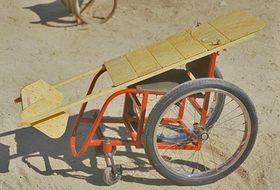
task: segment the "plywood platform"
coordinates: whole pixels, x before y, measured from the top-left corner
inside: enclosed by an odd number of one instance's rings
[[[28,118],[36,117],[36,116],[54,109],[62,105],[63,94],[51,85],[42,80],[37,81],[24,87],[21,91],[22,106],[23,110],[21,116],[23,120],[28,120]],[[53,138],[59,138],[65,132],[68,119],[69,115],[67,112],[62,112],[56,115],[58,116],[51,119],[52,120],[45,119],[39,122],[32,123],[33,127]]]
[[[216,18],[206,23],[187,31],[182,32],[145,48],[130,52],[125,55],[107,62],[104,64],[113,82],[114,86],[118,86],[127,83],[131,84],[133,81],[138,82],[140,78],[144,79],[166,71],[176,67],[181,64],[185,64],[193,60],[192,57],[201,55],[200,57],[209,55],[215,50],[219,50],[234,44],[233,42],[239,42],[239,40],[248,36],[262,29],[266,25],[262,20],[243,11],[236,11]]]

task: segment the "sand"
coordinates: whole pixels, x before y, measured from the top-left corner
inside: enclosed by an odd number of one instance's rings
[[[22,1],[12,0],[6,1],[0,0],[0,88],[0,190],[15,189],[109,189],[205,189],[209,190],[224,189],[278,189],[280,172],[280,127],[280,61],[279,57],[280,45],[280,0],[235,1],[225,0],[192,0],[188,1],[178,0],[157,0],[151,1],[121,0],[114,17],[105,24],[100,24],[94,20],[85,26],[67,27],[72,23],[61,23],[60,17],[71,20],[60,1],[48,0],[28,0]],[[204,22],[212,17],[220,15],[227,11],[239,9],[247,10],[265,20],[268,25],[254,39],[230,48],[220,54],[218,64],[226,80],[234,83],[244,89],[254,102],[259,116],[259,132],[255,146],[251,154],[238,170],[227,177],[213,184],[200,187],[178,187],[163,178],[152,169],[147,160],[143,150],[127,149],[119,149],[115,160],[125,168],[122,180],[117,184],[111,187],[106,187],[101,178],[102,172],[105,166],[104,158],[91,150],[82,159],[74,159],[71,155],[69,147],[69,139],[70,127],[62,138],[54,140],[49,138],[31,127],[21,129],[16,127],[16,122],[20,120],[20,106],[13,103],[13,99],[18,97],[21,87],[38,79],[43,79],[51,83],[70,76],[101,64],[105,61],[125,53],[136,48],[142,47],[184,29],[195,26],[197,22]],[[74,84],[71,88],[63,89],[69,100],[76,98],[83,94],[89,81]],[[90,104],[97,109],[103,104],[104,98]],[[120,113],[121,109],[111,109],[108,114]],[[104,80],[99,86],[109,85],[110,81]],[[74,116],[78,111],[74,108],[70,113]],[[120,108],[120,100],[113,107]],[[50,27],[54,25],[59,27]]]

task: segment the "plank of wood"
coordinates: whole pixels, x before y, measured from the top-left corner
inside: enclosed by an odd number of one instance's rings
[[[102,96],[110,94],[122,89],[126,88],[126,87],[149,78],[177,67],[184,64],[188,63],[206,56],[221,50],[242,42],[254,37],[254,34],[250,34],[252,35],[249,35],[234,41],[205,52],[196,55],[187,59],[160,69],[152,72],[148,74],[137,78],[125,83],[115,87],[103,90],[101,92],[86,96],[85,97],[80,99],[58,107],[58,108],[51,110],[36,116],[27,118],[17,123],[18,128],[19,127],[25,127],[35,122],[64,111],[76,106],[84,103],[98,98]]]
[[[204,46],[194,39],[192,37],[189,32],[182,32],[168,38],[167,40],[177,49],[184,58],[188,58],[196,55],[207,51],[207,50]]]
[[[147,49],[143,48],[135,51],[129,52],[131,53],[126,54],[126,56],[128,60],[136,72],[138,76],[139,77],[154,71],[161,68],[161,67],[154,57],[153,56]]]
[[[116,92],[116,91],[124,88],[124,85],[125,87],[127,83],[115,87],[106,89],[97,93],[85,96],[85,97],[78,100],[73,101],[68,103],[68,104],[63,105],[49,111],[47,111],[41,114],[39,114],[35,116],[31,116],[27,118],[23,119],[19,122],[17,124],[18,127],[26,127],[30,125],[32,123],[36,123],[36,122],[52,116],[57,114],[61,112],[64,112],[69,109],[73,107],[89,101],[92,100],[93,100],[105,95]],[[134,80],[136,80],[135,78]]]
[[[38,81],[26,86],[21,90],[22,104],[23,110],[21,116],[23,120],[25,120],[55,109],[60,106],[61,106],[63,97],[62,93],[49,84],[42,80],[38,80]],[[52,138],[57,138],[61,137],[64,133],[66,129],[67,122],[69,117],[68,113],[63,113],[56,117],[39,123],[32,126],[39,130],[43,133]]]
[[[42,98],[42,95],[38,95],[38,93],[36,89],[34,94],[33,92],[32,94],[32,90],[30,86],[34,86],[34,83],[31,84],[26,86],[21,90],[21,97],[19,97],[14,101],[17,103],[21,102],[22,104],[22,109],[23,109],[33,102]],[[51,89],[60,87],[68,84],[75,81],[79,80],[97,72],[101,70],[102,68],[102,66],[100,66],[95,68],[79,74],[64,80],[58,82],[48,86],[49,87],[43,87],[44,89],[49,88]],[[45,86],[45,84],[38,84],[36,85],[40,87]]]
[[[201,25],[192,29],[190,33],[191,33],[191,36],[203,45],[207,50],[211,50],[218,47],[230,42],[231,41],[224,36],[224,35],[219,32],[213,27],[207,23],[203,24],[201,24]]]
[[[119,57],[115,59],[109,61],[104,64],[111,78],[114,85],[116,86],[122,84],[126,82],[134,79],[138,77],[135,71],[128,61],[126,57],[124,55],[123,57]]]
[[[61,137],[64,133],[66,129],[67,123],[69,116],[69,114],[65,112],[66,113],[60,114],[54,118],[48,119],[46,120],[33,125],[33,127],[34,127],[43,133],[52,138],[57,138]],[[23,120],[25,120],[31,117],[36,117],[36,116],[41,114],[52,110],[57,108],[57,107],[61,106],[61,103],[59,104],[56,102],[45,99],[40,99],[27,107],[23,110],[21,116]]]
[[[49,137],[50,137],[55,139],[60,137],[65,133],[68,121],[69,115],[68,113],[65,113],[49,120],[44,121],[33,126],[34,127],[38,130],[40,131]]]
[[[42,80],[39,80],[35,82],[26,86],[21,90],[22,104],[23,109],[24,109],[35,102],[41,99],[46,99],[58,104],[60,104],[61,103],[63,98],[63,94],[54,88],[54,87]]]
[[[30,105],[23,109],[21,116],[23,120],[27,119],[28,118],[36,116],[48,111],[49,111],[58,107],[61,105],[61,102],[57,102],[50,100],[48,100],[43,98],[39,100],[38,100]]]
[[[166,40],[154,44],[150,46],[147,48],[151,53],[156,60],[160,65],[162,67],[164,67],[175,63],[180,61],[184,59],[184,58],[172,44]]]
[[[235,11],[216,18],[210,21],[209,23],[225,36],[232,41],[238,39],[242,37],[256,32],[264,28],[265,26],[265,22],[260,19],[244,11]]]
[[[100,67],[97,67],[93,69],[89,70],[69,78],[58,82],[52,85],[55,88],[57,88],[68,84],[75,81],[79,80],[95,73],[96,73],[102,69],[102,66],[98,66]]]

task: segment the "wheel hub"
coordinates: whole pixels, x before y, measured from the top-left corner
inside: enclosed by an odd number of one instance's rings
[[[203,140],[207,140],[209,137],[209,135],[207,131],[203,131],[201,134],[201,139]]]
[[[203,127],[199,124],[198,123],[194,123],[193,126],[193,135],[194,137],[199,139],[206,140],[209,138],[209,134],[208,133],[204,128],[205,127]]]

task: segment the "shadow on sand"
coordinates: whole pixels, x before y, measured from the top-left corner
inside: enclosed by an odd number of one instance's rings
[[[47,176],[52,175],[60,175],[66,177],[70,177],[85,180],[93,185],[102,186],[106,185],[102,180],[103,169],[99,169],[97,166],[97,157],[104,157],[101,154],[96,152],[94,148],[89,148],[88,152],[82,157],[77,159],[73,157],[70,151],[69,142],[71,132],[71,128],[75,120],[76,116],[71,116],[69,119],[66,132],[60,139],[52,139],[43,134],[32,127],[18,129],[0,134],[0,139],[14,134],[17,145],[17,153],[10,156],[9,147],[10,146],[0,143],[0,173],[8,173],[10,161],[17,158],[21,158],[22,162],[28,165],[29,168],[32,169],[41,175]],[[143,160],[147,156],[142,153],[133,153],[130,147],[126,147],[126,151],[117,151],[117,156],[124,156],[133,160],[135,164],[135,168],[127,168],[123,165],[123,176],[121,180],[129,182],[151,185],[172,185],[167,179],[160,179],[138,178],[130,175],[126,175],[125,171],[138,170],[144,172],[148,172],[153,169],[148,162]],[[52,169],[52,159],[63,161],[68,166],[67,169]],[[127,134],[126,129],[123,127],[118,128],[106,126],[109,130],[114,130],[124,139],[128,137]],[[40,169],[37,162],[30,162],[30,159],[37,157],[43,159],[45,167],[44,171]],[[79,137],[84,137],[81,139],[84,139],[90,127],[81,127],[79,131],[78,130]],[[90,166],[86,166],[82,161],[89,158],[90,162]],[[87,112],[85,116],[93,115],[98,110]],[[85,175],[74,175],[75,171],[80,171],[85,173]],[[81,140],[78,145],[83,142]]]
[[[29,7],[25,7],[25,9],[28,9],[32,11],[36,14],[37,14],[40,20],[38,21],[33,21],[29,23],[36,24],[40,24],[52,27],[70,27],[77,26],[77,24],[74,18],[74,17],[70,20],[65,20],[65,17],[69,16],[70,14],[63,5],[60,0],[57,0],[50,3],[40,4],[39,4]]]

